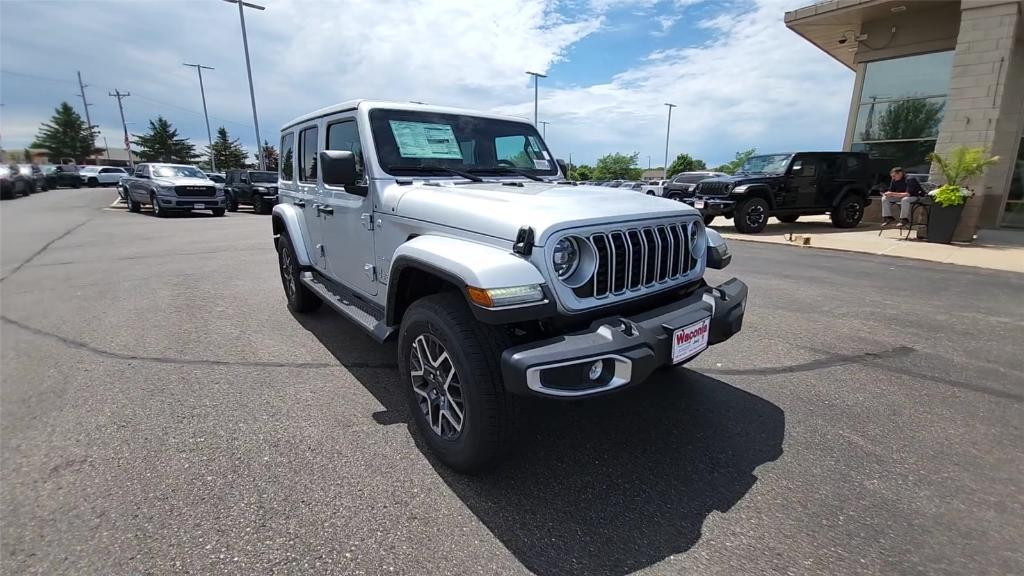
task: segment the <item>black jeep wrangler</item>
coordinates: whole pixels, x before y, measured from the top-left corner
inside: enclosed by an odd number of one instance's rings
[[[254,212],[258,214],[269,214],[277,202],[278,186],[278,176],[277,172],[251,170],[226,170],[225,175],[224,191],[227,210],[233,212],[238,210],[239,205],[245,204],[252,206]]]
[[[757,233],[764,229],[770,215],[783,222],[795,222],[800,215],[830,214],[834,226],[841,228],[857,227],[863,216],[865,206],[870,203],[869,192],[876,179],[866,153],[840,152],[801,152],[795,153],[760,155],[749,158],[733,176],[703,180],[696,185],[693,197],[682,200],[701,211],[707,224],[719,215],[734,219],[735,228],[742,233]]]

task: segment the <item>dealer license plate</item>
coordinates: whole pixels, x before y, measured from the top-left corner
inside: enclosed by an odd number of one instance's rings
[[[705,206],[705,201],[702,199],[696,199],[694,202],[694,207],[698,209],[703,209]]]
[[[205,204],[203,203],[198,203],[194,204],[194,209],[205,209]]]
[[[681,362],[692,357],[707,348],[709,340],[710,324],[710,316],[697,322],[682,328],[675,330],[673,334],[672,359],[673,364]]]

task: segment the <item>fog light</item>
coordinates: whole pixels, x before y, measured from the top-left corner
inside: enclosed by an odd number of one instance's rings
[[[591,381],[596,381],[601,375],[603,371],[603,360],[597,360],[590,367],[588,376]]]

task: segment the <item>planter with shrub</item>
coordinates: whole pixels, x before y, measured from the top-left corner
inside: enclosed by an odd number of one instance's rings
[[[946,183],[929,193],[933,203],[929,213],[927,228],[927,242],[947,244],[951,242],[967,200],[974,192],[965,186],[973,178],[982,174],[986,168],[998,162],[999,157],[988,157],[983,148],[969,148],[960,146],[944,157],[934,153],[929,158],[938,166]]]

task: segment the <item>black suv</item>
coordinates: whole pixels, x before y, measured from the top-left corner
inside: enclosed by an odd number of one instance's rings
[[[662,196],[677,201],[682,201],[687,198],[692,198],[694,189],[697,183],[708,178],[723,177],[727,177],[728,175],[720,172],[702,171],[694,171],[692,172],[684,172],[677,174],[663,186]]]
[[[719,215],[734,219],[736,230],[746,233],[754,233],[762,231],[771,215],[783,222],[795,222],[800,215],[830,214],[834,226],[841,228],[854,228],[862,219],[865,206],[869,204],[869,192],[875,180],[868,155],[864,153],[836,152],[800,152],[795,153],[760,155],[749,158],[733,176],[703,180],[695,186],[694,197],[682,200],[701,211],[707,224]]]
[[[260,214],[269,214],[277,201],[278,187],[278,176],[277,172],[251,170],[226,170],[225,175],[224,191],[228,211],[237,211],[239,205],[246,204],[252,206],[255,213]]]

